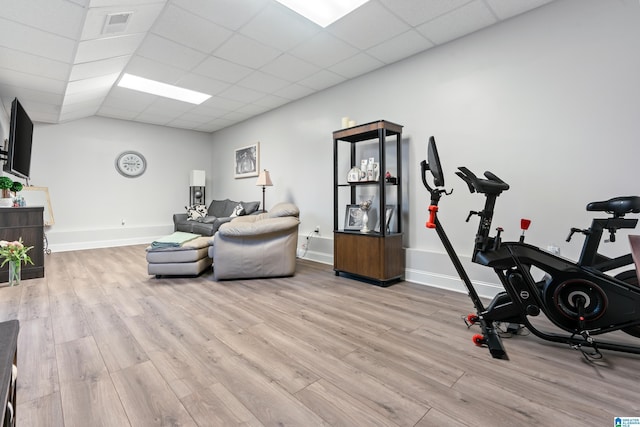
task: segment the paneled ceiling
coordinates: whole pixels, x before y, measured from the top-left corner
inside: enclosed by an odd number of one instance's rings
[[[379,68],[546,4],[552,0],[373,0],[324,29],[300,16],[273,0],[0,0],[0,96],[7,110],[14,97],[18,97],[32,119],[39,122],[60,123],[95,115],[208,132],[213,132]],[[115,85],[124,72],[207,93],[213,96],[200,106],[121,88]],[[104,32],[108,14],[131,13],[123,32]]]

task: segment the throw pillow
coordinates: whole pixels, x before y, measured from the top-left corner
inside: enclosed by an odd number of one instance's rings
[[[185,207],[187,211],[188,218],[186,219],[191,220],[197,220],[205,217],[207,213],[207,209],[205,205],[199,204],[195,204],[197,205],[187,206]]]
[[[256,211],[257,211],[260,206],[260,202],[258,201],[256,202],[240,202],[243,206],[245,211],[245,215],[247,215],[251,214]]]
[[[231,215],[229,216],[234,217],[235,217],[244,215],[245,211],[244,206],[243,208],[242,204],[238,204],[234,209]]]

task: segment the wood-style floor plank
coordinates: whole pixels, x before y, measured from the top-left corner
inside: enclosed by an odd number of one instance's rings
[[[478,327],[466,328],[462,319],[473,307],[466,295],[405,282],[382,288],[335,275],[330,266],[299,259],[295,277],[215,282],[210,270],[197,277],[170,277],[158,279],[147,274],[144,245],[51,254],[45,257],[46,278],[26,280],[17,288],[0,287],[0,321],[19,318],[21,326],[18,345],[18,426],[145,426],[166,425],[201,426],[382,426],[386,427],[555,425],[610,426],[614,416],[640,415],[640,356],[607,351],[601,361],[587,364],[581,353],[563,345],[546,342],[530,334],[503,340],[511,360],[493,360],[486,349],[474,346],[470,340]],[[638,343],[637,339],[617,332],[614,338]],[[546,327],[549,322],[537,317],[534,322]]]

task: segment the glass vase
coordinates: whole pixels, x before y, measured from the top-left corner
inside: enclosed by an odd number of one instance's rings
[[[9,277],[8,282],[9,286],[15,286],[20,285],[21,279],[21,261],[9,261],[9,270],[8,268]]]

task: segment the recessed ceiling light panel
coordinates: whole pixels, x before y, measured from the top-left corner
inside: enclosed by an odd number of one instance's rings
[[[210,95],[187,89],[152,80],[125,73],[118,83],[118,86],[159,96],[199,105],[211,97]]]
[[[312,21],[324,28],[356,9],[369,0],[275,0],[277,1],[290,9]]]

